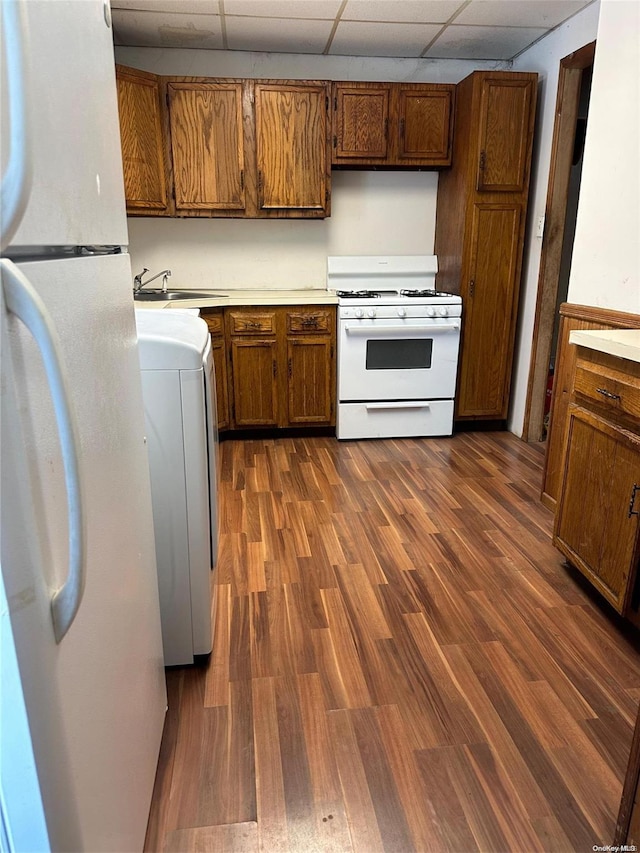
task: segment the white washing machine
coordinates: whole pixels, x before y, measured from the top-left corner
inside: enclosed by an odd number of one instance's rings
[[[192,664],[196,655],[210,654],[212,647],[211,594],[211,571],[215,568],[218,544],[217,493],[217,432],[215,379],[209,332],[206,324],[195,312],[141,309],[136,311],[136,316],[150,472],[165,666]]]

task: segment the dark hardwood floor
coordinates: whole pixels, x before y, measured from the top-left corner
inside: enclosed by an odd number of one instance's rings
[[[146,845],[148,851],[256,851],[292,853],[443,851],[588,851],[611,843],[640,692],[640,661],[636,636],[564,561],[551,544],[552,515],[539,503],[543,450],[506,433],[466,432],[447,439],[342,442],[329,438],[290,438],[222,443],[220,560],[213,576],[214,648],[207,666],[168,671],[169,706]]]

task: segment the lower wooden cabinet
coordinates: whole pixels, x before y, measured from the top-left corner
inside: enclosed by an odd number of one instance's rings
[[[572,398],[568,411],[564,473],[554,527],[554,544],[576,568],[582,572],[620,614],[628,615],[632,603],[639,552],[640,472],[640,366],[611,356],[579,348]],[[623,365],[629,365],[630,374],[626,373]]]
[[[201,312],[211,331],[215,357],[219,350],[220,356],[216,363],[219,429],[245,429],[263,427],[292,427],[333,426],[335,422],[335,336],[336,316],[334,306],[288,306],[251,308],[235,307]]]
[[[216,395],[218,426],[219,430],[225,430],[229,428],[230,424],[228,387],[224,328],[224,317],[222,309],[213,309],[212,311],[202,312],[202,317],[207,323],[211,337],[213,359],[216,382]]]

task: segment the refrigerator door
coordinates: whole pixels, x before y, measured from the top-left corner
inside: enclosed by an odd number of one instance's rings
[[[142,850],[166,706],[151,503],[134,314],[130,293],[130,266],[127,254],[25,263],[19,265],[44,302],[58,332],[79,434],[78,458],[83,497],[86,540],[85,588],[80,607],[70,628],[59,644],[55,642],[50,605],[52,593],[64,583],[68,571],[69,541],[66,486],[53,405],[38,347],[24,325],[12,315],[3,316],[1,492],[2,508],[1,563],[40,786],[52,850]]]
[[[17,16],[6,14],[2,31],[2,175],[19,146],[10,132],[18,120],[17,100],[26,101],[26,147],[32,167],[31,190],[26,213],[11,240],[11,247],[73,246],[80,245],[124,245],[128,243],[124,196],[113,48],[109,3],[102,0],[23,0],[18,4],[27,26],[21,27],[15,21]],[[21,47],[25,57],[22,67],[11,63],[12,48]],[[3,0],[8,12],[16,0]]]

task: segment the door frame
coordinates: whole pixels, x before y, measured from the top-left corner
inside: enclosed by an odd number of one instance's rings
[[[522,438],[527,441],[542,441],[544,432],[544,412],[558,291],[560,267],[565,227],[569,185],[583,72],[594,63],[595,40],[563,58],[560,65],[546,206],[530,364]]]

